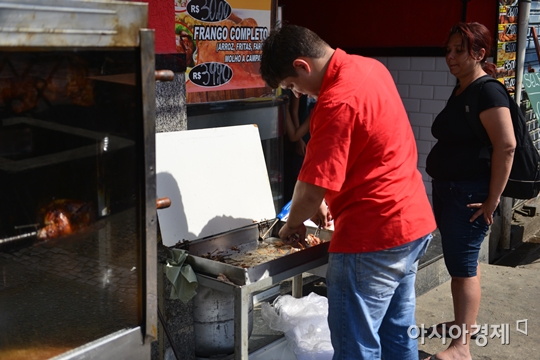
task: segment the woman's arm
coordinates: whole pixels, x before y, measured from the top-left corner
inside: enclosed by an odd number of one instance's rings
[[[480,209],[472,216],[471,221],[482,215],[488,224],[493,224],[493,213],[500,202],[500,197],[507,183],[513,160],[516,143],[511,116],[509,108],[503,107],[495,107],[486,110],[480,113],[480,119],[489,137],[493,147],[491,159],[491,178],[488,198],[481,204],[469,204],[469,207],[475,207]]]
[[[310,116],[297,128],[294,127],[291,117],[289,113],[287,113],[286,116],[286,131],[290,141],[293,142],[300,140],[303,136],[309,132],[310,120]]]
[[[286,124],[286,132],[288,137],[291,142],[295,142],[299,140],[306,134],[309,132],[309,126],[310,122],[309,120],[310,116],[299,126],[298,111],[299,103],[299,99],[294,96],[290,100],[290,105],[288,110],[286,113],[285,126]]]
[[[299,108],[300,98],[297,97],[293,95],[290,99],[290,105],[288,110],[291,116],[295,130],[296,129],[300,126],[299,118],[298,116]]]

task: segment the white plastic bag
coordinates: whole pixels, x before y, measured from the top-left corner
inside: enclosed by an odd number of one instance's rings
[[[299,360],[331,360],[333,355],[333,349],[330,338],[330,333],[327,322],[328,310],[328,302],[327,298],[316,294],[312,292],[307,296],[300,298],[295,298],[290,295],[283,295],[276,298],[272,305],[263,302],[261,309],[262,318],[266,321],[271,329],[283,332],[287,340],[293,351]]]

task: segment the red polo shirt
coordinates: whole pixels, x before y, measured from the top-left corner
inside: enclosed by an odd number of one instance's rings
[[[375,251],[394,247],[417,239],[431,232],[437,227],[421,176],[417,168],[417,152],[415,139],[407,115],[393,79],[384,65],[374,59],[348,54],[337,48],[328,66],[317,102],[312,115],[310,127],[311,138],[299,177],[301,181],[313,184],[327,189],[326,199],[331,213],[335,220],[335,228],[329,251],[349,253]]]

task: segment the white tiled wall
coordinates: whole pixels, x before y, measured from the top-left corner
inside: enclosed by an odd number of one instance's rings
[[[377,57],[390,71],[394,79],[408,114],[417,143],[418,153],[418,168],[422,174],[426,190],[431,201],[431,180],[425,170],[426,157],[436,141],[431,134],[431,125],[436,116],[444,107],[456,82],[455,77],[449,73],[444,57]]]

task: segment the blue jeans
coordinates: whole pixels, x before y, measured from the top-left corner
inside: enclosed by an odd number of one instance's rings
[[[471,277],[477,275],[478,260],[480,248],[489,228],[483,217],[479,216],[472,224],[469,220],[478,209],[474,208],[467,208],[467,204],[474,203],[481,203],[485,201],[489,192],[489,179],[474,181],[444,181],[436,180],[432,181],[433,206],[435,218],[440,232],[444,258],[449,274],[454,277]]]
[[[432,236],[429,234],[415,241],[396,247],[380,251],[354,254],[342,253],[330,253],[327,274],[327,292],[329,304],[328,320],[334,352],[334,360],[340,359],[361,360],[359,359],[418,360],[417,340],[410,338],[407,333],[409,326],[416,325],[415,314],[416,299],[414,286],[419,258],[425,253]]]

